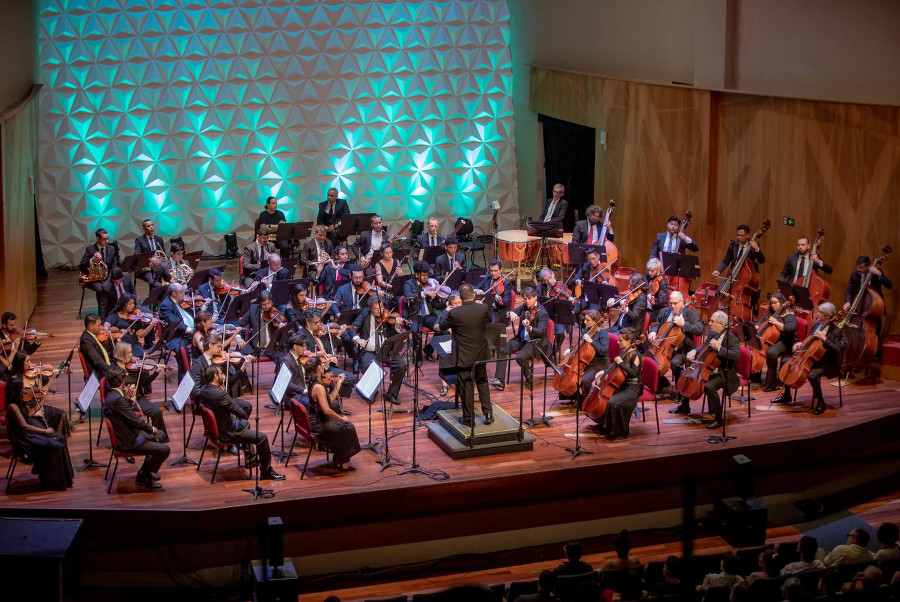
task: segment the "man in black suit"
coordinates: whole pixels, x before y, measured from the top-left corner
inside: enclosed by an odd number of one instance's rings
[[[107,271],[107,277],[103,280],[85,283],[84,287],[93,290],[96,294],[98,305],[98,312],[104,320],[110,311],[109,301],[111,294],[111,286],[109,272],[112,268],[119,265],[118,249],[115,245],[110,243],[108,231],[102,228],[95,231],[96,243],[87,246],[79,264],[80,272],[86,276],[89,271],[89,267],[105,264]]]
[[[254,280],[261,283],[257,286],[261,290],[269,290],[274,281],[286,280],[290,279],[290,273],[286,268],[282,267],[282,260],[280,255],[276,253],[270,253],[267,259],[267,267],[262,268],[255,273]]]
[[[808,237],[803,236],[798,239],[797,244],[797,252],[789,255],[786,260],[782,270],[777,279],[793,283],[796,279],[807,276],[810,266],[817,273],[821,270],[826,274],[833,274],[833,268],[822,260],[817,253],[811,253],[811,245]]]
[[[491,260],[488,265],[488,273],[474,288],[476,294],[485,294],[484,303],[490,307],[494,322],[507,323],[506,315],[510,308],[512,300],[512,285],[502,274],[502,263],[498,260]]]
[[[728,322],[728,315],[722,311],[716,311],[710,318],[709,324],[710,330],[705,339],[712,349],[716,350],[720,363],[718,367],[711,373],[704,389],[709,405],[709,411],[714,417],[714,421],[706,426],[707,430],[721,428],[723,419],[721,400],[719,394],[720,389],[726,397],[734,393],[739,388],[739,379],[736,368],[740,353],[740,342],[734,334],[726,330]],[[685,357],[689,360],[693,360],[696,355],[696,349],[692,349]]]
[[[669,305],[660,311],[656,321],[650,326],[648,339],[651,343],[656,339],[659,328],[669,322],[674,322],[685,334],[683,343],[674,350],[671,362],[673,382],[677,383],[684,366],[686,354],[694,348],[694,335],[703,335],[703,326],[696,312],[685,306],[683,294],[678,291],[672,291],[669,295]],[[690,414],[690,403],[688,399],[678,394],[675,400],[680,404],[675,408],[671,409],[669,413],[684,414]],[[660,374],[660,380],[664,378],[664,374]]]
[[[735,239],[730,242],[725,255],[720,263],[711,274],[716,278],[737,260],[743,250],[749,245],[749,253],[746,258],[752,262],[753,267],[758,273],[759,269],[759,264],[765,263],[765,257],[757,241],[751,240],[750,229],[749,225],[741,224],[736,227]]]
[[[249,287],[255,280],[254,276],[263,266],[268,265],[267,261],[268,255],[275,252],[275,244],[268,241],[270,230],[268,225],[263,224],[259,226],[255,241],[249,245],[245,247],[243,254],[242,271],[241,277],[244,286]]]
[[[191,362],[190,372],[193,382],[192,394],[196,396],[203,383],[203,373],[207,367],[214,364],[213,359],[222,352],[222,336],[213,332],[207,337],[204,352]],[[250,390],[250,384],[246,374],[227,364],[229,372],[228,385],[229,393],[235,397],[239,397],[243,393]],[[252,408],[251,403],[236,398],[235,400],[249,416]],[[226,365],[222,365],[219,370],[224,370]]]
[[[130,275],[122,271],[121,267],[117,266],[110,270],[111,289],[111,295],[109,301],[109,308],[114,307],[121,296],[128,294],[136,296],[136,292]]]
[[[416,239],[415,246],[418,248],[434,247],[439,246],[444,243],[446,237],[438,232],[439,225],[437,218],[432,217],[427,220],[427,231],[419,235]]]
[[[79,350],[84,357],[88,367],[89,373],[84,375],[86,381],[92,372],[99,379],[106,375],[111,363],[111,356],[112,350],[97,338],[104,323],[98,314],[88,314],[84,320],[85,329],[82,333],[79,342]]]
[[[505,347],[499,350],[499,357],[507,361],[497,362],[495,370],[495,379],[490,382],[491,386],[500,391],[504,390],[505,385],[508,357],[517,353],[516,360],[520,367],[526,386],[531,388],[533,379],[531,360],[533,356],[538,355],[535,349],[537,346],[549,356],[552,351],[547,335],[547,331],[549,323],[549,316],[545,308],[539,304],[536,291],[529,287],[522,291],[524,303],[508,313],[508,317],[512,323],[514,336],[509,339]]]
[[[606,226],[607,230],[606,239],[612,242],[614,239],[614,234],[611,222],[607,220],[601,224],[602,209],[596,205],[591,205],[586,210],[586,219],[576,222],[573,232],[572,242],[582,244],[599,244],[602,226]]]
[[[654,258],[659,259],[662,252],[684,254],[686,250],[698,252],[700,246],[684,233],[679,231],[682,221],[680,217],[672,215],[668,219],[666,232],[658,233],[656,236],[652,245],[649,258]]]
[[[319,331],[321,326],[323,311],[315,308],[309,308],[303,312],[302,325],[291,337],[291,341],[298,337],[304,343],[305,349],[313,353],[322,353],[330,356],[326,364],[331,373],[337,376],[344,375],[339,394],[340,398],[349,398],[357,381],[355,375],[337,368],[337,362],[331,360],[336,359],[337,347],[342,343],[341,339],[330,335],[319,336]]]
[[[171,452],[168,446],[155,440],[159,432],[146,419],[138,416],[140,409],[135,400],[134,386],[130,385],[123,390],[125,372],[121,367],[115,365],[110,367],[106,375],[108,389],[105,400],[104,415],[111,420],[118,448],[123,451],[144,455],[145,459],[135,479],[136,484],[151,489],[158,489],[162,487],[156,474]]]
[[[382,245],[388,241],[390,237],[386,229],[383,228],[383,218],[377,214],[372,216],[370,220],[371,230],[362,232],[358,239],[351,246],[357,258],[360,265],[365,268],[368,267],[371,262],[374,252],[381,249]]]
[[[325,265],[323,277],[325,289],[324,297],[332,299],[336,293],[338,287],[343,285],[350,281],[351,275],[348,248],[342,245],[334,248],[332,261]]]
[[[145,235],[137,237],[134,244],[134,254],[140,254],[149,252],[164,251],[164,242],[161,236],[155,235],[155,223],[148,218],[143,220],[141,224]],[[158,285],[161,281],[161,277],[159,269],[161,262],[160,258],[154,255],[150,260],[150,265],[137,276],[147,282],[152,287]]]
[[[835,305],[830,302],[822,302],[818,308],[818,321],[814,323],[810,329],[810,334],[821,340],[825,348],[825,353],[822,358],[814,362],[807,376],[810,385],[813,391],[813,399],[816,403],[813,413],[820,416],[826,409],[821,384],[821,378],[838,378],[840,374],[840,355],[844,347],[843,330],[837,326],[837,311]],[[790,403],[792,399],[791,388],[785,387],[781,393],[772,399],[770,403]],[[803,341],[797,341],[792,348],[795,353],[802,345]]]
[[[333,317],[337,318],[343,311],[359,309],[367,306],[368,300],[372,295],[368,293],[362,296],[357,294],[356,289],[362,285],[364,281],[365,273],[364,269],[357,265],[350,265],[350,280],[351,281],[338,287],[333,298],[334,302],[330,307],[328,311]]]
[[[437,311],[445,306],[445,301],[439,298],[436,291],[424,291],[423,288],[428,280],[429,270],[428,264],[423,261],[416,261],[413,266],[415,276],[404,283],[404,290],[406,318],[410,321],[410,327],[418,340],[419,350],[415,361],[421,364],[423,352],[429,361],[434,361],[434,350],[430,343],[422,347],[421,334],[425,327],[435,332],[440,330],[439,321]]]
[[[326,226],[322,225],[317,225],[314,230],[313,236],[304,243],[302,250],[302,258],[307,267],[307,276],[316,282],[318,282],[323,273],[325,266],[334,253],[334,246],[332,242],[326,238],[327,230]]]
[[[563,221],[567,213],[568,206],[568,202],[562,198],[566,189],[560,182],[554,185],[551,198],[546,201],[544,209],[538,221],[544,222],[557,221]]]
[[[376,297],[370,297],[369,306],[360,313],[347,332],[347,336],[358,346],[360,370],[364,373],[377,358],[384,342],[399,333],[401,328],[400,323],[392,324],[380,321],[383,310],[381,301]],[[402,353],[387,359],[390,372],[390,383],[387,395],[386,401],[393,404],[399,404],[398,396],[406,368],[406,360]]]
[[[278,313],[274,306],[271,295],[268,291],[264,291],[259,294],[258,301],[252,304],[244,315],[240,319],[236,325],[243,327],[246,342],[242,350],[243,354],[254,354],[256,349],[265,350],[281,328],[287,328],[287,323],[282,324],[277,320],[277,315],[273,318],[269,315]],[[274,349],[266,355],[278,366],[282,358],[282,349]]]
[[[196,396],[202,406],[211,410],[215,416],[221,442],[241,444],[244,448],[249,465],[254,461],[254,455],[250,449],[250,445],[255,445],[259,463],[261,479],[284,480],[285,476],[276,472],[271,465],[271,455],[267,436],[263,433],[251,430],[247,419],[249,415],[224,391],[224,376],[216,366],[209,366],[204,370],[202,378],[203,385]]]
[[[332,244],[336,246],[340,244],[340,228],[339,224],[344,216],[350,213],[347,201],[338,197],[338,191],[334,188],[329,188],[327,192],[326,200],[319,203],[319,207],[316,220],[316,224],[326,226],[328,237]]]
[[[463,415],[459,420],[461,424],[470,427],[474,424],[474,388],[477,383],[479,398],[486,425],[494,422],[487,375],[486,364],[481,364],[474,369],[475,362],[491,359],[485,334],[491,319],[490,307],[475,302],[475,292],[473,286],[467,283],[460,286],[461,306],[451,309],[444,320],[444,324],[452,331],[453,343],[453,363],[456,367],[458,380],[457,385],[461,398]]]
[[[434,277],[442,282],[450,273],[456,267],[461,270],[465,270],[466,262],[466,256],[462,253],[458,252],[458,241],[455,237],[451,237],[444,240],[445,253],[436,258],[434,266]]]

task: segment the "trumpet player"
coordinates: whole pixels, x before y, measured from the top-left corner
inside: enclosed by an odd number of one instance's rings
[[[97,297],[98,309],[101,318],[105,318],[108,314],[110,309],[109,302],[112,291],[112,286],[110,282],[110,270],[119,264],[118,248],[110,242],[109,232],[102,228],[95,232],[96,242],[87,247],[80,261],[79,268],[82,275],[81,280],[84,287],[94,291]]]
[[[318,282],[323,275],[325,266],[329,264],[334,253],[334,247],[332,242],[327,239],[327,227],[323,225],[315,226],[313,237],[305,242],[302,251],[302,257],[307,266],[307,276],[317,282]]]
[[[135,239],[134,250],[135,254],[140,254],[150,252],[154,252],[147,269],[138,274],[138,277],[147,282],[152,287],[159,285],[162,279],[159,267],[168,259],[164,250],[164,242],[161,236],[155,235],[155,224],[150,218],[142,220],[141,224],[144,234]]]
[[[434,266],[434,277],[439,280],[443,281],[454,269],[458,270],[465,269],[466,259],[463,253],[458,252],[458,239],[454,237],[449,237],[444,240],[444,247],[446,252],[436,258]]]
[[[172,241],[170,248],[169,259],[161,264],[160,268],[162,285],[179,284],[185,287],[193,274],[193,269],[184,261],[185,245],[177,241]]]

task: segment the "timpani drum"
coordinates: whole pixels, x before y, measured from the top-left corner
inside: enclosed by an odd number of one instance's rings
[[[527,230],[505,230],[497,233],[498,253],[501,260],[511,263],[526,263],[534,261],[537,257],[540,249],[540,239],[535,237],[528,236]]]
[[[569,256],[569,249],[568,245],[572,242],[572,233],[564,233],[561,239],[548,239],[548,243],[550,246],[550,253],[552,264],[561,266],[572,265]]]

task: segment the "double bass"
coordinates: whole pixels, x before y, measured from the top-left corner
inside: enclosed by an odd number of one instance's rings
[[[669,321],[660,326],[657,331],[657,336],[650,345],[649,349],[658,363],[660,376],[668,373],[675,350],[681,346],[686,336],[682,328],[673,321]],[[684,303],[682,310],[678,315],[682,315],[685,309],[689,307],[693,302],[693,298],[688,298]]]
[[[618,363],[613,363],[606,371],[598,383],[592,384],[591,390],[583,402],[582,412],[595,421],[599,421],[605,413],[610,399],[619,389],[627,378],[627,375]],[[626,355],[646,340],[643,335],[638,339],[621,349],[619,356],[627,362]]]
[[[760,229],[755,232],[746,246],[735,260],[729,274],[719,286],[716,294],[720,304],[720,309],[725,310],[729,307],[728,298],[731,299],[730,313],[732,319],[750,320],[752,316],[752,298],[758,289],[759,281],[759,274],[748,259],[749,254],[752,248],[749,243],[757,240],[768,231],[771,225],[771,221],[765,218]]]
[[[677,383],[677,391],[690,400],[696,400],[703,396],[704,389],[712,372],[720,365],[721,361],[718,355],[718,350],[714,349],[710,344],[712,340],[718,340],[722,345],[729,331],[725,330],[698,349],[694,359],[682,372]]]
[[[766,364],[766,355],[769,348],[778,341],[781,334],[780,330],[768,321],[770,317],[780,318],[786,315],[788,310],[792,307],[795,300],[792,295],[773,316],[765,315],[756,325],[756,329],[761,345],[761,349],[752,349],[751,366],[751,374],[759,373]]]
[[[844,342],[844,364],[851,366],[869,366],[878,348],[878,341],[877,330],[884,313],[885,306],[883,297],[870,285],[872,274],[867,272],[861,279],[859,290],[839,327],[843,328]],[[892,249],[888,244],[882,248],[882,254],[875,259],[872,266],[879,267],[890,256]]]
[[[689,290],[690,280],[686,278],[675,276],[666,276],[669,286],[669,291],[680,291],[685,298],[689,298]],[[692,211],[688,210],[685,214],[685,218],[682,222],[679,230],[679,234],[684,232],[688,226],[692,223]]]
[[[813,333],[806,337],[791,359],[782,366],[779,372],[779,377],[785,386],[792,389],[797,389],[806,383],[811,366],[823,357],[826,351],[825,343]],[[840,317],[840,312],[823,328],[834,328],[837,321]]]
[[[615,200],[610,199],[608,208],[603,219],[603,225],[600,232],[597,246],[604,248],[606,252],[606,261],[601,261],[598,265],[600,275],[605,271],[610,275],[605,280],[611,279],[615,274],[620,262],[619,252],[615,244],[607,239],[607,229],[606,222],[610,220],[615,208]]]
[[[586,342],[582,337],[576,347],[572,349],[569,356],[561,366],[563,374],[555,374],[552,383],[553,388],[563,395],[572,396],[577,392],[581,377],[585,374],[588,366],[595,357],[596,352],[592,344]],[[599,324],[595,324],[587,333],[591,338],[600,328]]]
[[[796,279],[793,284],[807,288],[814,308],[818,307],[820,303],[829,300],[830,294],[830,286],[826,281],[816,274],[811,264],[804,275]],[[810,253],[810,257],[817,254],[817,250],[824,239],[824,229],[820,228],[817,232],[817,236],[814,242]]]

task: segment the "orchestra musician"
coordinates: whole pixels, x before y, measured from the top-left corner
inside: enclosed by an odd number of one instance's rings
[[[168,260],[162,263],[160,267],[161,276],[160,283],[165,286],[175,283],[186,286],[193,274],[193,270],[183,258],[185,253],[185,245],[178,241],[173,241],[170,246],[170,251]]]
[[[826,410],[821,384],[821,378],[837,378],[840,374],[840,355],[844,346],[842,329],[837,326],[837,311],[835,305],[830,302],[823,302],[818,307],[817,320],[810,329],[810,334],[821,340],[825,348],[825,352],[822,358],[814,362],[808,373],[807,378],[813,391],[813,399],[816,403],[813,413],[820,416]],[[784,387],[781,393],[774,397],[770,403],[791,403],[793,399],[790,387]],[[796,341],[792,347],[795,353],[802,345],[802,341]]]
[[[552,197],[546,201],[544,209],[538,221],[544,222],[557,221],[562,221],[566,217],[568,206],[568,202],[562,198],[566,188],[560,183],[553,185]]]
[[[85,329],[82,333],[79,340],[79,349],[85,360],[90,373],[84,375],[86,381],[92,373],[99,379],[105,376],[111,362],[110,357],[113,348],[108,346],[110,342],[109,336],[102,341],[99,336],[103,327],[103,323],[99,315],[91,313],[87,315],[84,320]]]
[[[93,290],[96,294],[98,305],[98,312],[103,319],[109,312],[109,299],[111,295],[111,287],[109,273],[112,268],[119,265],[119,251],[115,244],[110,243],[109,234],[106,229],[100,228],[95,232],[96,242],[87,247],[79,264],[79,270],[86,278],[91,267],[105,268],[107,276],[103,279],[84,283],[84,287]]]
[[[259,287],[263,290],[269,290],[274,281],[286,280],[290,279],[291,274],[287,268],[282,267],[282,257],[277,253],[270,253],[267,258],[267,267],[262,268],[255,273],[254,280],[260,283]]]
[[[23,351],[18,351],[13,358],[9,372],[9,379],[10,383],[16,380],[20,381],[25,390],[42,391],[46,388],[51,379],[59,376],[60,372],[56,369],[52,369],[52,376],[40,373],[35,374],[30,371],[35,368],[30,360],[30,355]],[[71,433],[72,429],[69,422],[68,414],[63,410],[56,407],[39,402],[40,408],[40,414],[43,418],[45,426],[48,426],[60,434],[67,436]]]
[[[108,390],[104,407],[104,415],[110,419],[119,450],[146,456],[134,480],[138,485],[152,490],[162,488],[157,472],[170,454],[170,448],[157,440],[158,430],[143,417],[134,398],[134,385],[124,386],[125,372],[119,365],[110,366],[106,374]]]
[[[152,219],[146,218],[141,223],[144,234],[135,239],[134,248],[134,254],[141,254],[151,252],[155,254],[150,257],[148,267],[137,276],[148,283],[152,289],[161,283],[161,273],[159,268],[163,262],[159,255],[165,256],[164,250],[165,248],[163,238],[155,234],[155,225]],[[162,253],[155,253],[158,251]]]
[[[202,307],[212,315],[214,323],[223,323],[227,307],[226,303],[230,298],[230,285],[222,280],[223,273],[219,268],[214,268],[208,271],[208,279],[198,287],[197,294],[207,301]]]
[[[350,373],[342,370],[337,367],[336,357],[338,352],[337,347],[340,342],[340,337],[348,327],[342,326],[337,334],[332,336],[330,332],[323,332],[325,328],[322,323],[323,311],[310,307],[303,312],[303,324],[291,337],[299,337],[303,342],[307,351],[322,358],[327,368],[336,376],[342,376],[339,397],[343,399],[350,397],[357,382],[356,377]]]
[[[606,226],[607,230],[607,240],[614,241],[614,234],[611,222],[607,220],[601,224],[600,222],[603,212],[600,206],[592,205],[586,209],[586,219],[576,222],[573,232],[572,242],[582,244],[595,244],[599,243],[601,230],[601,226]]]
[[[607,307],[611,308],[618,305],[620,313],[615,323],[609,328],[609,332],[616,332],[626,327],[631,327],[640,335],[643,331],[644,323],[647,312],[647,293],[641,287],[647,285],[644,276],[639,273],[633,273],[629,279],[630,296],[622,296],[619,300],[612,298],[607,301]]]
[[[387,313],[379,297],[370,296],[367,308],[362,310],[345,335],[359,347],[358,358],[361,372],[365,373],[371,363],[375,362],[383,343],[402,330],[402,321],[398,320],[393,324],[383,319]],[[398,398],[403,376],[406,370],[406,359],[402,353],[389,358],[390,383],[387,395],[386,401],[395,405],[400,403]]]
[[[596,310],[587,310],[583,315],[584,333],[582,337],[584,344],[591,345],[594,350],[594,356],[590,363],[585,367],[581,380],[582,395],[586,396],[593,381],[598,372],[606,370],[609,366],[609,338],[607,329],[601,328],[602,314]],[[563,351],[563,363],[567,360],[572,351],[570,347]]]
[[[284,355],[283,365],[287,366],[291,376],[280,402],[283,408],[292,398],[305,405],[310,410],[309,400],[307,395],[305,371],[304,366],[300,359],[308,355],[305,339],[296,332],[290,336],[287,346],[287,351]],[[310,414],[311,429],[314,434],[318,431],[318,426],[314,421],[314,415]]]
[[[419,347],[416,359],[417,364],[421,364],[424,350],[424,356],[429,362],[434,361],[434,350],[430,343],[421,346],[421,337],[424,327],[436,332],[440,331],[440,320],[436,311],[444,308],[446,302],[438,296],[438,290],[424,290],[428,281],[429,267],[425,261],[415,261],[413,267],[415,276],[404,283],[405,311],[412,331],[419,341]]]
[[[505,347],[499,350],[499,357],[505,361],[496,362],[495,377],[490,383],[497,390],[504,391],[508,358],[512,354],[517,353],[516,360],[520,367],[526,385],[530,390],[533,386],[532,357],[536,354],[535,347],[540,347],[548,356],[553,352],[547,338],[547,329],[549,321],[549,316],[546,310],[539,304],[536,291],[529,287],[522,291],[524,303],[506,314],[513,326],[514,336],[509,339]]]
[[[260,469],[259,478],[269,480],[284,480],[285,476],[275,471],[272,466],[268,439],[265,433],[250,430],[248,420],[250,413],[235,399],[229,396],[224,389],[224,374],[215,366],[209,366],[202,372],[202,385],[197,394],[197,399],[202,406],[211,410],[215,416],[219,432],[219,437],[222,442],[239,444],[245,449],[246,466],[252,466],[254,461],[258,460]],[[255,446],[255,453],[251,450],[251,445]]]
[[[758,274],[759,270],[759,265],[765,262],[765,257],[760,247],[759,243],[755,240],[751,240],[751,231],[749,226],[744,224],[739,224],[736,229],[735,239],[731,241],[721,262],[711,274],[718,279],[724,271],[730,267],[734,270],[734,264],[748,245],[750,247],[747,259]],[[750,303],[755,306],[758,299],[759,291],[757,291]]]
[[[446,238],[445,236],[439,233],[439,223],[437,217],[430,217],[426,223],[427,231],[417,236],[415,243],[416,248],[435,247],[439,246],[445,242]]]
[[[268,291],[264,291],[259,294],[258,300],[251,304],[247,312],[240,319],[236,325],[243,327],[246,333],[246,341],[239,336],[237,340],[238,344],[242,346],[242,353],[249,355],[255,355],[255,349],[266,350],[271,340],[280,329],[287,326],[287,318],[277,310]],[[278,366],[281,360],[281,349],[273,349],[265,354]]]
[[[166,348],[177,353],[180,347],[185,347],[189,344],[190,338],[195,326],[194,314],[186,310],[181,304],[184,298],[184,286],[177,283],[168,284],[166,298],[159,304],[159,319],[169,325],[178,324],[171,338],[165,344]],[[179,361],[179,381],[183,375],[183,369]]]
[[[621,351],[612,361],[625,372],[625,379],[608,401],[606,410],[597,423],[598,430],[606,434],[610,439],[616,440],[628,438],[630,431],[630,418],[637,404],[643,386],[642,381],[642,365],[643,359],[638,350],[638,335],[632,327],[625,327],[619,333],[619,343]],[[597,372],[594,382],[598,384],[610,368]]]
[[[442,282],[454,269],[465,269],[466,261],[466,255],[458,251],[458,239],[454,237],[444,239],[444,247],[446,252],[436,258],[434,266],[434,277]]]
[[[782,292],[774,292],[769,297],[769,310],[758,323],[758,329],[766,322],[779,331],[779,336],[776,342],[772,344],[766,352],[766,363],[767,369],[765,383],[762,391],[769,392],[777,390],[781,387],[778,374],[780,365],[778,360],[783,356],[791,354],[796,337],[797,321],[796,315],[789,308],[785,308],[786,300]],[[778,316],[779,312],[784,315]]]
[[[328,310],[334,318],[339,317],[342,311],[362,309],[368,305],[368,298],[371,294],[367,292],[361,295],[357,291],[364,286],[365,269],[357,265],[350,265],[350,282],[338,287],[334,297],[334,302]]]
[[[475,295],[485,295],[484,302],[488,303],[491,309],[492,321],[499,323],[508,324],[507,313],[511,305],[512,285],[502,274],[502,263],[498,260],[491,260],[488,265],[488,273],[475,288]]]
[[[684,340],[680,346],[674,350],[671,365],[673,382],[677,383],[683,368],[687,353],[694,348],[694,336],[703,335],[703,326],[695,311],[685,306],[683,294],[677,291],[672,291],[669,295],[668,306],[660,311],[656,322],[651,325],[647,339],[652,343],[656,338],[657,332],[662,325],[672,321],[682,329],[685,334]],[[679,405],[675,408],[669,410],[670,413],[679,414],[690,414],[690,401],[678,393],[675,400]],[[665,376],[660,374],[661,379]]]
[[[538,274],[538,280],[537,291],[539,296],[545,297],[549,297],[567,301],[573,305],[573,309],[577,314],[580,309],[581,305],[580,301],[574,298],[571,293],[563,284],[558,282],[555,274],[551,268],[542,268]],[[554,326],[554,336],[553,345],[554,351],[560,347],[565,336],[565,326],[557,322]]]
[[[30,355],[36,352],[41,344],[40,336],[36,335],[32,341],[26,339],[16,325],[17,316],[11,312],[4,312],[0,318],[0,363],[0,381],[8,380],[8,369],[17,351],[24,351]]]
[[[334,251],[334,246],[332,242],[327,239],[327,228],[323,225],[319,225],[314,228],[313,236],[304,243],[302,250],[302,257],[307,267],[307,276],[318,283],[325,267],[333,255]]]
[[[327,235],[332,244],[336,246],[340,244],[341,240],[339,226],[342,218],[350,213],[349,207],[347,201],[338,197],[338,192],[336,188],[329,188],[326,196],[326,200],[319,203],[316,224],[326,226]]]
[[[291,328],[295,331],[303,326],[303,312],[308,308],[307,293],[307,286],[301,283],[298,283],[293,286],[289,303],[285,310],[284,314]]]
[[[349,463],[351,457],[357,454],[361,448],[355,428],[348,418],[333,407],[335,390],[340,387],[343,375],[335,377],[318,357],[313,357],[307,363],[307,388],[309,392],[310,403],[313,407],[319,424],[319,431],[316,437],[334,454],[333,467],[342,472],[356,470]],[[337,384],[329,397],[327,388],[333,384]]]
[[[244,248],[242,270],[242,282],[245,287],[251,286],[255,280],[255,275],[267,262],[268,255],[275,252],[275,244],[268,241],[270,230],[268,225],[263,224],[258,227],[255,241]]]
[[[475,303],[475,291],[471,284],[465,283],[460,286],[459,293],[463,304],[450,310],[442,323],[452,332],[452,365],[457,369],[457,385],[462,405],[462,416],[457,419],[463,425],[471,428],[474,424],[474,386],[478,386],[478,395],[486,425],[494,422],[487,375],[486,364],[480,364],[475,368],[475,363],[490,359],[490,355],[485,334],[488,324],[492,322],[491,310],[487,305]]]
[[[674,215],[667,218],[667,231],[657,234],[651,247],[649,258],[654,258],[659,259],[662,252],[684,254],[687,249],[695,253],[699,251],[699,245],[684,233],[679,231],[681,226],[682,221],[680,217]]]
[[[332,299],[338,287],[343,285],[350,280],[350,272],[349,253],[346,246],[341,245],[334,248],[334,253],[331,260],[324,265],[324,295]]]
[[[160,373],[164,373],[166,367],[161,364],[152,364],[141,368],[129,369],[127,366],[139,358],[132,355],[132,349],[128,343],[119,341],[115,346],[113,352],[114,364],[125,371],[125,384],[135,387],[136,401],[142,413],[158,431],[157,441],[166,444],[169,440],[164,420],[163,412],[146,397],[152,392],[152,383]]]
[[[208,366],[216,365],[215,360],[225,352],[223,345],[223,337],[217,333],[212,333],[205,340],[203,351],[191,362],[190,371],[193,382],[192,394],[197,395],[200,388],[203,384],[203,373]],[[236,398],[252,390],[249,379],[244,371],[239,369],[230,362],[226,362],[219,368],[223,371],[228,369],[228,388],[229,394]],[[250,403],[239,399],[236,402],[250,414]],[[222,380],[224,387],[225,379]]]
[[[114,328],[119,329],[122,334],[120,341],[130,345],[132,355],[143,358],[144,350],[141,340],[148,336],[156,327],[158,321],[157,317],[151,317],[148,321],[144,322],[133,316],[137,308],[136,300],[134,295],[127,293],[119,298],[111,313],[107,317],[103,327],[107,330]]]
[[[734,334],[726,330],[729,319],[727,314],[720,310],[713,313],[709,320],[710,331],[707,335],[705,340],[717,353],[720,363],[718,367],[712,371],[704,389],[709,405],[709,412],[714,416],[714,421],[706,426],[707,429],[716,429],[722,427],[723,419],[723,410],[719,393],[721,389],[725,397],[732,395],[739,388],[739,377],[736,369],[738,360],[740,356],[740,342]],[[697,349],[693,349],[686,354],[687,360],[693,360],[697,353]]]
[[[208,337],[215,332],[223,337],[222,346],[224,350],[229,351],[239,335],[242,329],[240,326],[228,325],[229,326],[214,325],[211,312],[206,311],[201,311],[196,314],[195,321],[195,327],[192,338],[192,346],[195,359],[206,350],[206,342]],[[233,329],[230,334],[225,335],[225,328]]]
[[[850,275],[848,284],[845,293],[843,310],[846,312],[850,309],[852,303],[859,292],[863,276],[867,273],[872,274],[869,283],[878,294],[883,296],[882,289],[893,289],[893,282],[886,276],[880,268],[872,265],[870,257],[866,255],[860,255],[856,261],[856,268]]]
[[[811,245],[808,237],[803,236],[797,239],[797,252],[789,255],[786,259],[782,270],[778,277],[778,280],[793,282],[802,277],[806,276],[810,266],[817,274],[820,270],[827,274],[833,274],[833,268],[822,260],[817,253],[811,253]]]
[[[668,299],[669,290],[668,279],[662,275],[662,266],[661,262],[658,258],[654,257],[649,259],[646,265],[646,269],[645,280],[648,286],[647,303],[651,318],[651,322],[655,321],[661,309],[665,307]]]
[[[574,282],[576,286],[583,285],[588,282],[607,283],[611,278],[608,267],[600,268],[600,251],[595,247],[587,251],[587,262],[582,264],[574,277]],[[586,295],[582,291],[581,307],[577,308],[581,310],[586,308],[595,309],[600,309],[596,304],[588,304]]]
[[[383,218],[375,213],[370,219],[371,230],[364,231],[351,246],[355,254],[360,265],[365,268],[369,266],[375,250],[379,250],[390,238],[387,230],[383,228]]]
[[[273,196],[268,196],[265,202],[265,208],[259,215],[257,219],[257,227],[264,225],[269,226],[269,236],[276,234],[279,224],[286,223],[286,216],[281,210],[277,209],[278,200]],[[277,242],[278,251],[282,256],[289,257],[291,252],[290,241],[285,240]]]
[[[116,266],[110,270],[110,275],[111,285],[110,289],[111,295],[110,295],[108,307],[113,308],[120,298],[126,294],[130,294],[137,297],[133,282],[130,275],[123,272],[120,266]],[[155,285],[151,284],[151,287]]]
[[[402,274],[402,265],[393,256],[393,249],[390,244],[383,244],[381,250],[381,257],[374,265],[373,273],[376,286],[385,294],[389,297],[392,297],[392,285],[395,277]],[[389,305],[394,304],[393,299]]]

